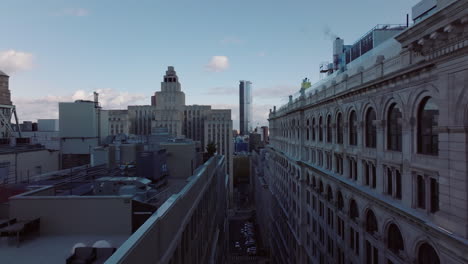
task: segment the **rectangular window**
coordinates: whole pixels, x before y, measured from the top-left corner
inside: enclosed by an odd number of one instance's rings
[[[391,196],[393,192],[392,181],[392,172],[391,168],[388,168],[387,166],[387,171],[386,175],[387,179],[387,194]]]
[[[353,180],[357,180],[357,161],[355,160],[353,160]]]
[[[316,211],[316,196],[313,195],[312,198],[312,203],[313,211]]]
[[[327,249],[330,256],[333,257],[334,255],[334,251],[333,249],[334,245],[333,245],[334,243],[330,236],[327,236]]]
[[[363,161],[364,173],[365,177],[364,178],[364,183],[366,186],[370,186],[370,177],[369,164],[365,161]]]
[[[417,203],[419,208],[423,209],[427,208],[425,206],[425,180],[423,176],[422,175],[418,175],[417,178]]]
[[[396,171],[395,180],[396,196],[397,199],[401,199],[402,197],[402,193],[401,178],[401,174],[397,169]]]
[[[336,168],[335,172],[342,175],[343,173],[343,160],[341,155],[335,154],[335,158]]]
[[[345,259],[344,252],[341,248],[337,247],[338,262],[336,263],[340,264],[344,264],[345,263]]]
[[[377,184],[376,173],[376,167],[373,163],[371,166],[372,172],[372,188],[374,188],[375,189]]]
[[[352,180],[353,176],[353,163],[351,158],[348,158],[348,170],[349,176],[348,174],[349,178],[351,178]]]
[[[439,210],[439,185],[436,179],[432,178],[430,179],[431,195],[431,212],[433,213]]]
[[[366,241],[366,263],[369,264],[378,264],[378,250],[375,246],[374,248],[369,241]]]
[[[319,239],[322,245],[324,245],[324,232],[323,228],[319,225]]]
[[[349,228],[350,234],[350,247],[356,255],[359,255],[359,233],[355,231],[352,227]]]
[[[324,218],[324,207],[323,202],[319,201],[319,214],[322,219]]]
[[[339,217],[339,221],[340,231],[341,229],[340,234],[340,236],[343,241],[345,238],[345,229],[344,220],[340,218]]]

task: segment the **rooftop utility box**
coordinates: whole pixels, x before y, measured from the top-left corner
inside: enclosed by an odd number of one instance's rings
[[[137,176],[147,178],[153,181],[157,181],[169,175],[167,164],[167,153],[165,149],[161,149],[157,151],[144,151],[138,153],[136,165],[137,169]]]

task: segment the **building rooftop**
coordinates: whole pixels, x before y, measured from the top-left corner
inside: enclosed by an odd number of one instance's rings
[[[11,146],[6,144],[2,144],[1,146],[0,144],[0,154],[6,154],[22,152],[34,151],[41,150],[45,150],[45,148],[43,145],[37,144],[31,145],[33,144],[19,144],[15,146]]]
[[[71,251],[74,245],[78,243],[83,243],[88,246],[92,246],[97,241],[104,240],[110,243],[112,247],[118,248],[128,239],[129,235],[68,235],[64,236],[42,235],[39,237],[33,237],[22,242],[18,248],[17,246],[8,244],[8,238],[0,238],[0,254],[2,263],[65,263],[66,259],[71,255]]]
[[[5,76],[9,77],[7,74],[0,70],[0,76]]]

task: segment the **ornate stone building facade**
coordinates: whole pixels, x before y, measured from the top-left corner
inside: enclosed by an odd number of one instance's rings
[[[232,127],[231,110],[217,109],[213,109],[208,105],[185,105],[185,95],[183,91],[174,67],[169,66],[165,74],[161,83],[161,91],[156,92],[151,98],[152,105],[148,105],[128,106],[128,119],[129,133],[137,135],[149,135],[157,129],[162,127],[167,128],[170,134],[175,137],[186,137],[200,142],[205,149],[207,144],[212,142],[216,144],[218,153],[226,156],[226,168],[228,173],[232,171],[232,155],[233,151],[232,140]]]
[[[128,110],[105,110],[108,112],[109,118],[109,134],[112,135],[125,134],[129,135],[128,118]]]
[[[263,165],[262,188],[268,187],[272,196],[268,202],[270,210],[265,216],[268,220],[269,243],[274,263],[412,263],[427,264],[450,263],[468,263],[468,177],[468,1],[438,1],[443,7],[395,37],[400,47],[395,56],[385,57],[374,54],[372,64],[351,69],[327,79],[307,90],[302,90],[299,96],[269,115],[270,141]]]

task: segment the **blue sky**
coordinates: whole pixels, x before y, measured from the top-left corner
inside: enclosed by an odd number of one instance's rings
[[[57,102],[87,97],[95,90],[101,91],[103,106],[109,108],[125,108],[129,104],[149,104],[151,95],[160,88],[160,82],[168,65],[173,65],[178,73],[187,104],[209,104],[216,107],[233,109],[234,128],[238,128],[238,81],[244,79],[252,81],[254,89],[254,118],[256,123],[265,124],[268,110],[273,105],[280,105],[287,95],[298,90],[302,78],[308,77],[314,81],[318,80],[318,66],[322,61],[331,61],[332,37],[337,35],[345,39],[345,43],[352,43],[378,23],[405,23],[407,14],[418,0],[356,0],[350,1],[280,0],[238,0],[230,1],[216,0],[166,1],[90,0],[86,1],[32,0],[3,0],[0,12],[0,24],[2,28],[2,37],[0,43],[0,69],[9,74],[12,97],[22,120],[57,117]]]

